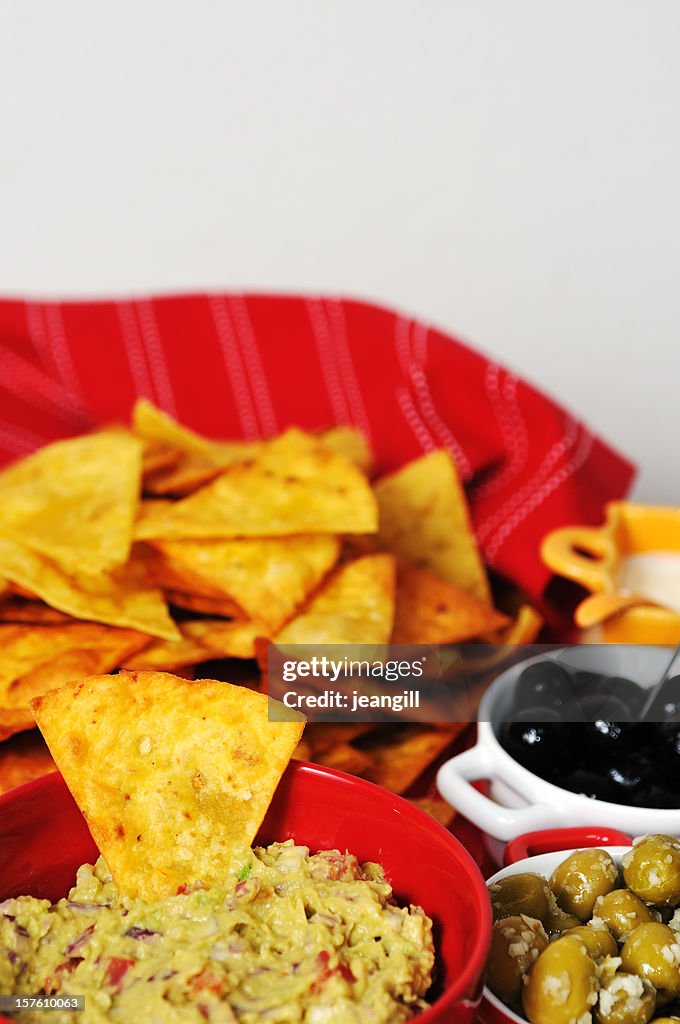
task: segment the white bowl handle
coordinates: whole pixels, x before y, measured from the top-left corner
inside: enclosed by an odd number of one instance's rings
[[[493,760],[486,748],[478,744],[445,762],[438,771],[437,786],[440,792],[449,803],[486,833],[499,840],[509,840],[523,833],[562,825],[558,810],[550,805],[539,803],[517,809],[506,807],[485,796],[470,784],[470,780],[490,779],[495,777]]]

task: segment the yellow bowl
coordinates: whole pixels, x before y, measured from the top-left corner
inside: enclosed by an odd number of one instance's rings
[[[594,594],[625,595],[617,582],[623,558],[648,553],[674,553],[680,555],[680,509],[619,502],[607,504],[605,522],[601,527],[580,526],[561,528],[547,535],[542,544],[541,553],[543,560],[552,571],[579,584]],[[594,642],[674,645],[680,643],[680,612],[651,603],[638,602],[608,615],[604,606],[616,609],[616,602],[602,602],[603,618],[585,638]],[[575,618],[577,625],[592,624],[592,617],[586,614],[587,599],[576,609]]]

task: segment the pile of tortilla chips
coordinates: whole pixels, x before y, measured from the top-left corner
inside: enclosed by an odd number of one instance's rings
[[[183,427],[143,399],[134,407],[131,428],[116,425],[50,445],[0,472],[0,741],[35,725],[28,701],[71,680],[125,668],[205,675],[201,665],[231,659],[226,675],[234,679],[235,658],[245,667],[237,673],[253,690],[261,686],[256,656],[269,641],[293,643],[456,643],[475,639],[528,642],[541,626],[532,609],[520,610],[515,624],[492,606],[486,572],[474,537],[464,493],[451,457],[444,451],[433,452],[374,482],[371,475],[373,456],[362,433],[343,425],[314,435],[292,427],[268,441],[211,441]],[[331,744],[312,728],[300,754],[353,771],[402,793],[453,737],[453,731],[429,726],[362,728],[361,735],[341,732]],[[3,749],[0,745],[0,792],[4,786]]]

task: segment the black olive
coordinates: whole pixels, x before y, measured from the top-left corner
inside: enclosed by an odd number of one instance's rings
[[[631,749],[634,744],[635,728],[632,724],[622,721],[596,717],[592,720],[584,723],[581,727],[581,737],[583,745],[583,756],[587,758],[594,757],[598,763],[608,764],[623,753]]]
[[[643,787],[652,783],[653,778],[656,773],[653,755],[643,751],[636,750],[627,754],[624,758],[615,760],[609,767],[606,774],[610,781],[615,785],[622,795],[622,802],[634,802],[635,793]]]
[[[612,680],[614,684],[610,692],[626,704],[631,716],[631,720],[638,718],[644,702],[647,691],[631,680],[621,677],[616,677]]]
[[[647,784],[640,787],[635,793],[633,797],[634,806],[649,808],[674,809],[680,808],[680,794],[673,793],[666,789],[652,784]]]
[[[501,744],[510,755],[521,764],[544,779],[553,780],[564,763],[568,761],[568,749],[566,741],[568,733],[559,713],[552,708],[544,707],[534,707],[523,709],[513,713],[512,718],[502,725],[499,736]]]
[[[668,679],[663,683],[652,704],[645,714],[645,721],[657,722],[680,721],[680,675]]]
[[[612,802],[622,802],[619,792],[609,779],[595,772],[582,769],[576,769],[561,779],[559,784],[572,792],[584,795],[590,798]]]
[[[574,692],[570,675],[562,666],[549,658],[542,661],[536,662],[526,667],[518,678],[515,691],[515,705],[518,709],[529,708],[538,706],[558,710],[573,698]]]

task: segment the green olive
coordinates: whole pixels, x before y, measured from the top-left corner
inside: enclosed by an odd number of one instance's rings
[[[589,956],[585,945],[578,938],[563,937],[550,944],[539,956],[529,974],[523,990],[523,1007],[530,1024],[572,1024],[590,1013],[597,1000],[598,984],[598,970],[594,960]]]
[[[587,849],[574,852],[556,868],[550,880],[550,884],[559,905],[564,911],[575,916],[581,921],[587,921],[592,915],[594,904],[597,898],[606,894],[615,888],[618,880],[618,868],[610,854],[601,849]]]
[[[625,882],[628,888],[648,904],[672,907],[680,904],[680,840],[667,835],[649,835],[635,842],[632,850],[623,857],[622,862]]]
[[[565,913],[558,905],[552,890],[550,890],[550,906],[547,919],[544,923],[547,930],[551,937],[558,937],[566,931],[570,929],[581,925],[581,921],[573,915]]]
[[[617,943],[606,927],[594,927],[590,925],[580,925],[564,931],[563,936],[573,936],[579,938],[585,945],[589,954],[593,959],[598,960],[605,956],[617,957],[618,951]]]
[[[487,983],[492,992],[506,1004],[516,1007],[520,1006],[524,978],[540,954],[548,944],[548,937],[540,921],[524,915],[504,918],[494,924],[491,946],[487,968]]]
[[[642,923],[630,934],[621,950],[621,958],[623,970],[637,975],[651,982],[659,994],[661,1004],[680,994],[680,946],[677,935],[666,925],[656,922]]]
[[[646,1024],[652,1018],[656,1005],[656,991],[650,982],[636,975],[619,972],[602,982],[597,1004],[594,1012],[595,1020],[600,1024]]]
[[[654,920],[652,913],[639,897],[627,889],[616,889],[596,899],[594,907],[594,919],[603,921],[617,942],[624,942],[628,936],[637,926]]]
[[[550,902],[550,890],[547,880],[538,874],[528,873],[522,873],[503,877],[488,887],[493,911],[494,921],[511,916],[526,915],[544,923],[547,918]]]

